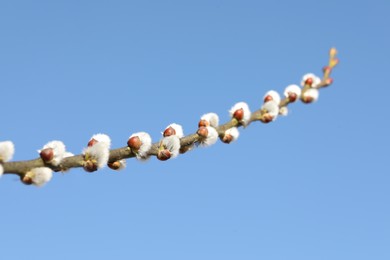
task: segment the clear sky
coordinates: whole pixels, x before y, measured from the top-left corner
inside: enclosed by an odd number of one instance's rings
[[[281,92],[289,84],[298,84],[305,73],[312,72],[320,75],[322,66],[327,63],[329,48],[337,47],[341,62],[334,73],[335,84],[322,91],[318,102],[312,105],[294,104],[288,116],[267,125],[255,123],[242,131],[238,141],[229,145],[218,143],[212,147],[199,149],[166,162],[152,159],[146,163],[129,160],[127,169],[118,173],[107,169],[91,174],[77,168],[66,174],[56,173],[52,181],[43,188],[22,185],[14,175],[4,175],[0,181],[0,259],[138,259],[200,260],[215,259],[319,260],[324,259],[390,259],[390,236],[389,107],[390,86],[386,78],[390,68],[389,1],[63,1],[0,1],[0,140],[12,140],[16,147],[15,161],[38,157],[37,150],[50,140],[62,140],[72,153],[80,153],[92,135],[101,132],[111,136],[114,148],[125,146],[130,133],[146,130],[156,142],[167,124],[175,122],[183,125],[185,133],[195,133],[200,115],[216,111],[223,122],[228,120],[228,111],[234,103],[245,100],[253,111],[260,107],[264,93],[271,89]]]

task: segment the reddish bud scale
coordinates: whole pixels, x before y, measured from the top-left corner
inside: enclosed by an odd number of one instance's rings
[[[243,108],[239,108],[241,109],[236,110],[233,115],[233,116],[236,120],[240,121],[242,120],[244,116],[244,112]]]
[[[199,127],[206,127],[210,125],[208,121],[203,119],[199,121],[198,126]]]
[[[170,159],[171,155],[170,151],[166,149],[162,150],[161,149],[158,153],[157,158],[162,161],[166,161],[166,160]]]
[[[223,138],[222,137],[222,142],[229,144],[229,143],[233,141],[233,137],[229,134],[225,134]]]
[[[94,139],[92,139],[88,142],[87,146],[90,147],[97,143],[98,143],[98,141]]]
[[[303,103],[304,103],[308,104],[313,102],[315,100],[310,96],[304,96],[302,99]]]
[[[41,149],[40,155],[41,159],[45,162],[50,162],[54,157],[54,153],[52,148],[46,148],[42,150]]]
[[[98,170],[97,164],[96,164],[90,160],[89,160],[85,162],[83,166],[84,170],[88,172],[93,172]]]
[[[264,114],[261,121],[264,123],[268,123],[272,121],[273,119],[273,118],[269,113],[265,113],[267,114]]]
[[[207,138],[208,134],[208,129],[205,127],[200,127],[197,132],[198,135],[204,138]]]
[[[295,102],[296,101],[298,97],[296,93],[292,92],[289,92],[288,94],[288,98],[290,102]]]
[[[20,178],[22,182],[23,183],[27,185],[29,185],[33,184],[32,178],[29,176],[25,175]]]
[[[333,79],[331,78],[327,78],[325,81],[325,83],[327,86],[332,84],[333,83]]]
[[[127,143],[128,147],[130,147],[132,150],[137,151],[139,150],[142,145],[142,143],[139,137],[138,136],[134,136],[130,138],[129,138]]]
[[[324,66],[323,69],[323,73],[328,73],[328,75],[331,71],[333,69],[329,66]]]
[[[166,137],[171,136],[176,134],[176,132],[174,128],[172,127],[168,127],[168,129],[167,127],[163,133],[163,136]]]
[[[305,84],[306,85],[312,86],[313,82],[313,78],[310,77],[306,79]]]
[[[122,164],[118,161],[114,161],[116,162],[110,162],[107,164],[109,168],[114,169],[112,170],[116,170],[120,169],[121,165]]]
[[[267,95],[264,99],[264,103],[269,102],[267,101],[272,101],[273,99],[274,98],[270,95]]]

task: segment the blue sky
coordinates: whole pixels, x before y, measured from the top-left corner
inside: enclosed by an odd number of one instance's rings
[[[5,259],[244,259],[390,259],[390,228],[388,150],[390,144],[387,102],[390,92],[386,78],[390,66],[389,1],[321,1],[1,1],[0,6],[0,102],[2,110],[0,140],[12,140],[16,147],[15,160],[33,159],[46,142],[57,139],[63,141],[71,152],[79,153],[94,133],[110,134],[114,148],[125,146],[130,133],[148,131],[156,142],[161,132],[171,122],[182,124],[186,133],[193,133],[202,114],[216,111],[223,122],[228,120],[228,111],[235,102],[246,101],[253,111],[260,107],[264,93],[271,89],[281,92],[287,85],[300,82],[302,75],[309,72],[320,74],[322,66],[326,64],[329,47],[337,47],[341,62],[333,74],[335,84],[321,92],[318,102],[312,105],[294,104],[288,116],[268,125],[254,124],[242,131],[238,141],[229,145],[219,143],[209,148],[199,149],[166,162],[153,159],[144,164],[131,159],[125,171],[114,172],[107,169],[90,174],[78,169],[63,175],[58,173],[47,186],[40,188],[21,185],[16,177],[7,175],[0,180],[0,258]]]

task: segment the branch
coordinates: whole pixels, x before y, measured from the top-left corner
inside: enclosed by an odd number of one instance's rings
[[[110,150],[110,139],[107,135],[99,134],[92,137],[82,154],[74,155],[65,151],[65,145],[59,141],[52,141],[45,145],[40,151],[40,157],[34,160],[18,161],[10,161],[14,152],[13,142],[0,142],[0,177],[4,174],[17,174],[24,184],[33,184],[40,187],[52,178],[52,172],[64,172],[74,168],[82,167],[88,172],[93,172],[107,165],[114,170],[119,170],[125,167],[125,159],[134,158],[145,160],[153,156],[163,161],[176,157],[179,153],[185,153],[197,146],[206,146],[214,144],[219,139],[226,144],[236,140],[239,134],[238,127],[248,127],[252,122],[259,121],[263,123],[274,122],[279,115],[284,116],[288,114],[287,106],[299,100],[307,104],[315,102],[318,98],[320,89],[327,87],[332,84],[333,80],[330,76],[333,69],[337,64],[336,49],[332,48],[329,53],[329,64],[323,68],[323,77],[319,78],[311,73],[304,75],[300,87],[296,85],[290,85],[285,89],[283,100],[276,91],[270,91],[265,94],[262,107],[251,113],[246,103],[242,102],[235,104],[230,111],[231,119],[220,126],[218,115],[211,113],[203,115],[198,125],[199,129],[194,133],[184,137],[181,125],[173,124],[169,125],[163,133],[163,138],[158,142],[152,144],[150,136],[143,132],[134,134],[128,138],[127,146]]]

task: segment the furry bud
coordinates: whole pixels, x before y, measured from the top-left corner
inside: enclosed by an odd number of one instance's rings
[[[228,144],[236,140],[239,136],[239,132],[237,127],[233,127],[225,131],[224,135],[221,140],[223,142]]]
[[[243,102],[238,102],[240,103],[236,103],[229,111],[230,116],[238,121],[243,125],[245,126],[249,123],[251,115],[251,113],[247,103]]]
[[[301,99],[303,102],[307,104],[312,103],[318,100],[319,95],[319,91],[317,89],[313,89],[313,88],[308,90],[302,94]]]
[[[280,103],[281,99],[279,93],[274,90],[271,90],[269,91],[265,94],[263,99],[264,101],[264,103],[271,101],[275,101],[278,105]]]

